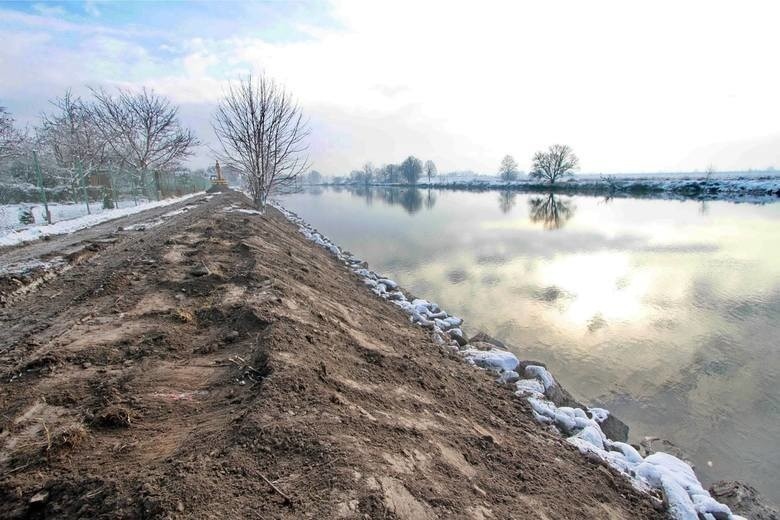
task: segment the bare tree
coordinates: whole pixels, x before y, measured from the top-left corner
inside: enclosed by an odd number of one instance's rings
[[[392,164],[387,164],[380,169],[380,175],[382,182],[391,183],[396,183],[400,181],[402,170],[400,165]]]
[[[94,119],[103,137],[117,156],[129,166],[140,172],[142,185],[145,185],[147,171],[152,169],[158,199],[161,195],[161,172],[173,169],[178,162],[192,154],[192,148],[199,144],[193,133],[181,125],[178,118],[178,107],[172,105],[169,100],[145,88],[135,93],[118,88],[116,97],[101,89],[92,89],[95,100],[92,110]]]
[[[422,173],[422,161],[414,156],[410,156],[401,163],[401,171],[404,178],[408,184],[416,184]]]
[[[531,178],[548,181],[552,185],[558,180],[566,176],[571,176],[578,167],[579,161],[577,157],[569,146],[556,144],[549,147],[548,152],[537,152],[534,156],[532,169],[529,175]]]
[[[709,182],[716,171],[714,166],[710,163],[705,170],[705,179],[708,183]]]
[[[514,158],[510,155],[506,155],[502,160],[499,169],[499,175],[502,180],[507,182],[515,180],[517,178],[518,170],[518,165]]]
[[[437,175],[437,169],[435,163],[431,160],[426,160],[424,167],[424,171],[427,177],[429,185],[432,177]]]
[[[86,194],[87,179],[107,163],[107,149],[106,142],[94,121],[89,107],[78,97],[74,97],[69,89],[62,97],[50,101],[56,110],[52,113],[42,115],[41,126],[38,130],[39,141],[49,148],[57,166],[57,176],[64,180],[71,190],[74,201],[78,200],[79,189],[83,191],[87,212],[90,213],[88,198]]]
[[[12,158],[17,154],[24,139],[24,135],[14,127],[14,119],[4,106],[0,106],[0,160]]]
[[[315,170],[311,170],[307,176],[307,183],[311,185],[317,185],[322,183],[323,179],[322,175],[319,171]]]
[[[371,161],[364,164],[362,171],[362,179],[365,184],[368,185],[372,183],[375,173],[375,169]]]
[[[307,148],[306,139],[310,133],[301,110],[288,91],[263,74],[256,78],[250,76],[235,85],[230,85],[213,118],[213,127],[222,148],[221,158],[228,164],[235,166],[241,173],[255,203],[263,212],[268,196],[281,186],[288,185],[309,168],[309,162],[305,154]]]

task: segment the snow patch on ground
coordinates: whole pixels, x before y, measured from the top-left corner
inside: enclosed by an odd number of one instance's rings
[[[0,235],[0,246],[10,246],[39,239],[46,236],[66,234],[115,219],[142,212],[151,209],[177,203],[202,194],[205,192],[199,192],[181,197],[152,202],[110,210],[106,210],[89,215],[84,215],[66,220],[57,221],[50,225],[38,224],[27,226],[20,229],[8,230]],[[179,210],[169,213],[176,214]],[[46,222],[41,219],[39,221]],[[146,227],[150,227],[147,223]]]
[[[230,205],[222,210],[223,212],[230,213],[239,213],[253,215],[263,215],[263,212],[255,209],[240,208],[240,207],[234,204],[230,204]]]
[[[63,257],[58,256],[46,261],[38,259],[34,259],[22,262],[1,266],[0,267],[0,276],[15,275],[22,275],[34,271],[42,270],[45,271],[53,270],[65,265],[66,261]]]
[[[720,519],[739,520],[743,517],[732,514],[729,508],[713,499],[700,483],[691,467],[683,461],[669,454],[658,452],[643,458],[636,449],[625,443],[610,440],[601,429],[600,423],[608,419],[609,411],[601,408],[582,409],[555,405],[547,396],[556,388],[556,381],[547,369],[538,365],[526,365],[522,379],[515,369],[521,364],[515,355],[505,350],[494,348],[483,350],[469,345],[461,346],[449,335],[449,331],[461,327],[463,320],[449,315],[436,304],[423,299],[409,301],[396,282],[368,269],[366,262],[343,250],[302,219],[277,203],[271,204],[293,222],[306,238],[326,249],[343,262],[378,296],[391,301],[409,315],[411,322],[430,330],[435,343],[451,352],[460,354],[466,363],[500,374],[496,381],[504,385],[514,381],[516,395],[526,398],[537,421],[554,428],[567,437],[567,441],[587,457],[599,460],[625,475],[640,492],[660,492],[671,518],[678,520]]]

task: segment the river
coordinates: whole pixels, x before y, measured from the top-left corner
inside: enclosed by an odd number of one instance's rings
[[[671,440],[690,457],[703,484],[720,479],[739,479],[756,486],[771,502],[780,503],[780,488],[776,480],[780,467],[780,249],[780,204],[738,204],[722,201],[706,202],[510,193],[391,188],[341,189],[315,187],[279,200],[345,249],[368,261],[372,269],[394,279],[413,294],[434,301],[451,313],[463,317],[469,334],[482,330],[510,344],[518,357],[543,361],[568,390],[584,402],[609,409],[630,426],[632,442],[652,435]]]

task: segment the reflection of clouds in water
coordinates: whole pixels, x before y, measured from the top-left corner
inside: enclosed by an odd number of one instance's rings
[[[553,303],[560,300],[573,299],[574,295],[556,286],[548,286],[541,288],[536,288],[531,291],[530,296],[537,301],[548,303]]]
[[[679,322],[673,319],[669,318],[662,318],[651,321],[650,326],[656,329],[665,330],[673,330],[679,326]]]
[[[714,253],[720,250],[719,246],[714,244],[694,243],[685,243],[681,244],[668,244],[648,245],[634,249],[639,252],[654,253]]]
[[[496,286],[501,280],[501,278],[495,274],[489,273],[491,274],[486,274],[482,276],[481,280],[481,284],[488,287]]]
[[[499,265],[503,264],[507,262],[507,257],[503,254],[485,254],[483,255],[477,255],[475,259],[477,265]]]
[[[780,315],[780,287],[768,288],[766,292],[755,293],[737,298],[732,297],[728,293],[729,288],[721,286],[717,280],[709,276],[697,276],[691,283],[690,295],[691,303],[697,309],[709,311],[733,323],[740,324],[746,320],[763,319],[775,320]]]
[[[607,322],[601,314],[597,313],[588,321],[587,325],[587,329],[589,333],[594,333],[603,328],[608,326]]]
[[[776,288],[768,294],[759,294],[739,299],[729,299],[724,302],[723,306],[727,311],[729,318],[736,321],[759,318],[775,320],[780,316],[780,288]]]
[[[420,297],[427,298],[431,298],[431,294],[435,294],[436,284],[429,280],[418,278],[412,281],[410,288],[411,293]]]
[[[468,273],[463,269],[454,269],[450,270],[446,273],[446,277],[449,282],[453,284],[458,284],[464,282],[468,277]]]

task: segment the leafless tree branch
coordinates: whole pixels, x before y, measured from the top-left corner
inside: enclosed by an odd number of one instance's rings
[[[263,210],[269,195],[279,188],[290,184],[311,166],[305,154],[308,148],[307,139],[310,133],[299,106],[285,89],[263,74],[256,78],[250,76],[229,87],[214,116],[212,125],[222,148],[220,160],[240,171],[255,203]]]

